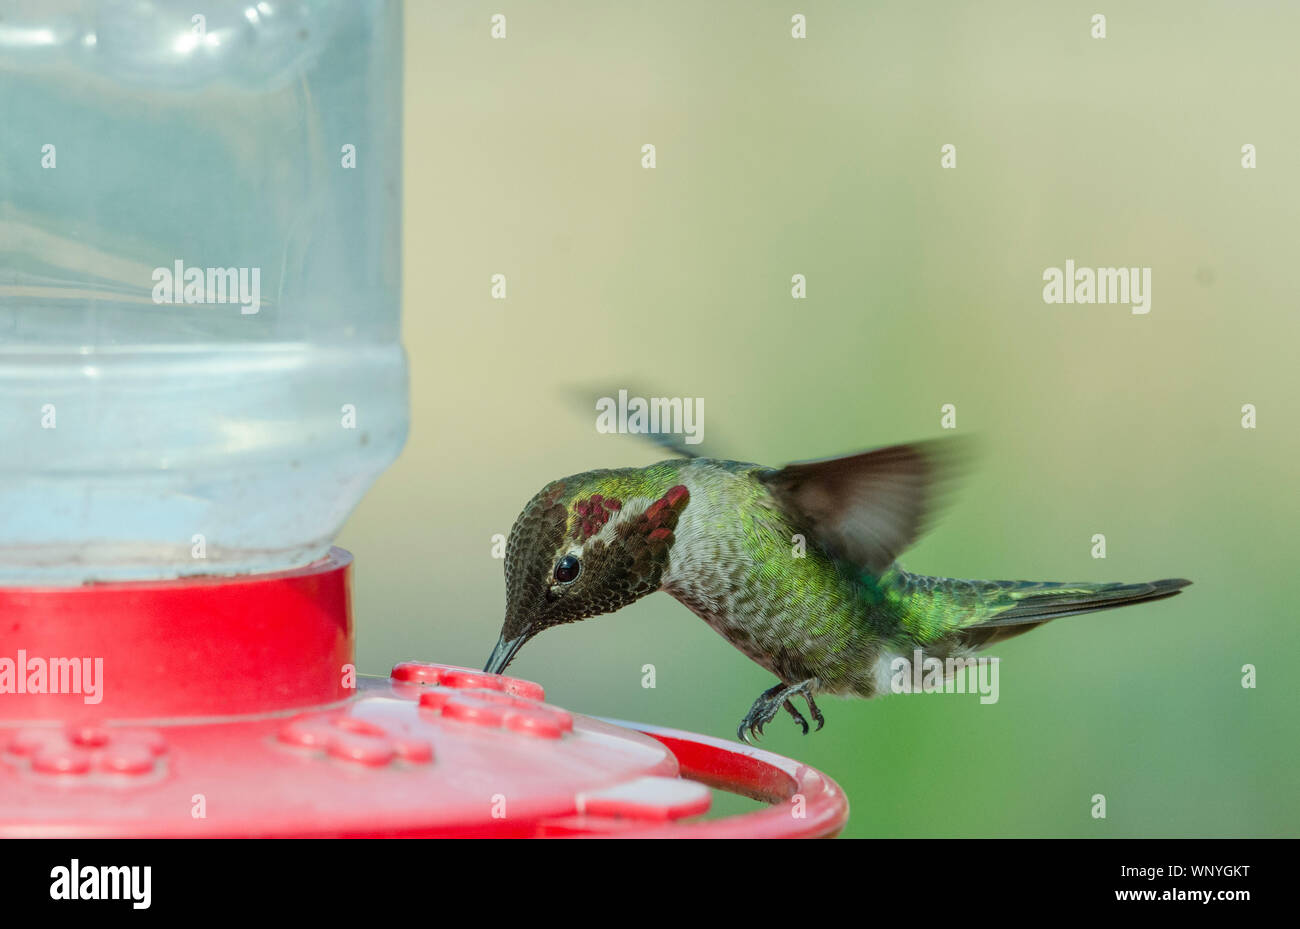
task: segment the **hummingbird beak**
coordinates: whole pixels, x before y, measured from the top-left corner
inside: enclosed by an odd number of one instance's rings
[[[503,672],[529,637],[527,632],[513,639],[507,639],[503,633],[499,638],[484,668],[485,673],[499,674]]]

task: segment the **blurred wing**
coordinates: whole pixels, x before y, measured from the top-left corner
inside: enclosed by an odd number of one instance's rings
[[[713,443],[687,444],[683,433],[661,432],[653,433],[633,433],[636,437],[649,442],[665,450],[674,457],[684,458],[719,457],[712,452]],[[619,389],[603,386],[599,388],[586,386],[569,388],[567,392],[577,408],[586,413],[594,408],[594,401],[606,398],[613,399],[619,397]],[[664,395],[642,392],[623,386],[629,397],[658,397]]]
[[[674,457],[687,458],[701,457],[699,445],[691,446],[686,444],[683,435],[662,433],[646,433],[639,436],[647,440],[671,453]]]
[[[832,555],[879,575],[927,529],[945,488],[968,455],[965,443],[948,439],[887,447],[846,457],[792,464],[759,476],[782,507]]]

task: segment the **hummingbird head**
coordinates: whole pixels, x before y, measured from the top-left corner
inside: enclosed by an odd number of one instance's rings
[[[527,641],[544,629],[614,611],[660,588],[662,576],[668,567],[677,520],[689,501],[689,491],[679,483],[656,495],[627,472],[602,471],[569,477],[548,484],[527,504],[514,523],[508,540],[505,561],[507,611],[499,639],[485,667],[485,672],[501,673]]]

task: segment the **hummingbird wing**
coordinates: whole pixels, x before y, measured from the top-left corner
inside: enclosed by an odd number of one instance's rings
[[[943,491],[964,458],[965,443],[947,439],[891,446],[849,456],[794,464],[757,475],[796,523],[807,529],[830,555],[880,575],[927,529]]]
[[[684,437],[674,434],[660,432],[639,434],[643,438],[664,449],[675,457],[688,459],[692,458],[703,457],[697,447],[693,448],[685,443]]]
[[[687,443],[685,432],[675,432],[664,429],[653,432],[637,432],[633,434],[665,450],[675,458],[720,458],[713,450],[715,445],[711,442],[701,445],[702,429],[693,436],[695,442]],[[585,413],[592,409],[592,401],[609,401],[624,395],[633,399],[660,398],[659,394],[641,392],[625,386],[621,389],[603,385],[597,387],[587,386],[570,388],[566,391],[573,401],[576,407]],[[673,398],[685,403],[691,398]],[[701,418],[698,425],[704,425]],[[702,400],[696,400],[702,405]]]

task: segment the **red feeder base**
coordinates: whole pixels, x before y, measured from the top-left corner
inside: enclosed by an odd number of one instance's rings
[[[848,802],[836,783],[809,767],[751,747],[677,731],[599,721],[550,706],[536,683],[449,666],[414,662],[399,664],[388,679],[355,678],[348,584],[351,556],[336,548],[326,560],[297,571],[253,577],[94,585],[76,588],[0,589],[0,609],[16,653],[0,657],[0,836],[118,837],[355,836],[559,836],[806,837],[835,835],[847,820]],[[766,809],[722,819],[701,820],[711,801],[709,785],[766,801]]]

